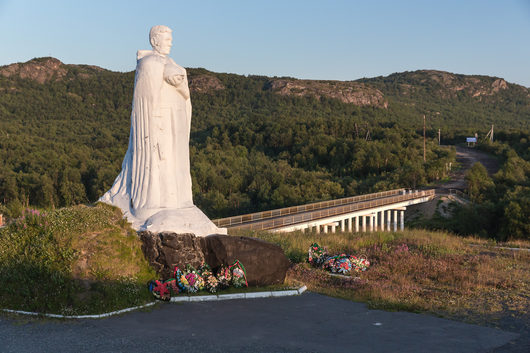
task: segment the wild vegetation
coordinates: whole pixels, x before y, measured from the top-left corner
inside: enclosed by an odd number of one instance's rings
[[[458,75],[433,71],[409,72],[351,82],[313,81],[214,73],[203,69],[189,69],[193,108],[191,140],[191,162],[195,203],[210,217],[215,218],[400,187],[414,188],[448,178],[447,165],[456,159],[452,148],[438,146],[437,131],[442,129],[442,143],[456,142],[477,131],[485,132],[493,122],[501,132],[495,136],[528,140],[530,117],[530,97],[528,89],[491,77]],[[83,65],[65,65],[53,58],[39,58],[29,62],[0,68],[0,212],[16,219],[27,206],[47,209],[94,202],[108,189],[119,172],[127,146],[134,73],[120,73]],[[422,114],[427,114],[427,144],[426,163],[423,159]],[[506,201],[519,203],[525,192],[515,188]],[[515,152],[528,162],[528,150],[522,147]]]
[[[513,142],[512,147],[502,140],[491,143],[483,143],[479,147],[500,159],[501,169],[491,177],[487,173],[486,168],[478,162],[472,166],[465,176],[467,187],[466,192],[471,202],[466,204],[454,203],[450,205],[451,218],[436,212],[432,219],[418,222],[417,225],[428,228],[448,230],[454,233],[464,235],[478,235],[484,238],[493,238],[500,241],[506,241],[510,239],[530,239],[530,160],[522,158],[521,155],[527,158],[530,145],[527,141],[528,135],[516,134],[522,136],[517,142]]]
[[[50,211],[44,213],[37,210],[25,210],[22,216],[5,228],[0,228],[0,307],[4,308],[70,315],[101,313],[142,304],[153,299],[145,286],[147,282],[157,276],[145,259],[141,250],[141,243],[136,234],[122,218],[121,211],[103,204],[98,204],[94,207],[76,206]]]
[[[281,233],[242,233],[242,235],[254,236],[280,245],[295,265],[288,272],[289,278],[305,283],[309,290],[350,300],[366,302],[372,308],[388,310],[404,310],[416,312],[429,312],[442,316],[470,322],[490,325],[526,335],[530,332],[528,304],[530,285],[530,251],[514,251],[496,248],[495,243],[476,238],[465,238],[438,231],[406,230],[399,232],[349,233],[320,234],[296,232],[287,234]],[[307,252],[313,241],[328,248],[330,254],[346,253],[368,258],[372,265],[366,272],[354,273],[350,278],[334,277],[324,270],[313,268],[307,263]],[[528,241],[519,241],[518,246],[530,248]]]

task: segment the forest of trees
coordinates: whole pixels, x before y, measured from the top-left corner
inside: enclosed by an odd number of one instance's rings
[[[501,163],[501,169],[490,178],[485,167],[479,162],[475,163],[467,172],[465,176],[467,187],[466,192],[471,202],[466,204],[452,203],[452,215],[449,219],[438,214],[433,217],[433,219],[420,221],[421,225],[429,228],[448,230],[458,234],[467,235],[477,235],[487,238],[494,238],[501,241],[512,239],[530,239],[530,162],[528,158],[530,150],[529,135],[521,133],[509,134],[501,133],[497,142],[488,142],[481,144],[479,148],[492,154],[498,158]]]
[[[366,80],[383,91],[389,102],[388,108],[362,107],[327,98],[284,96],[267,89],[270,77],[212,73],[202,69],[189,69],[190,76],[204,74],[215,76],[225,88],[200,93],[192,91],[193,116],[190,147],[194,201],[210,218],[215,218],[400,187],[413,188],[447,178],[447,164],[455,160],[454,148],[438,146],[437,131],[442,128],[444,143],[456,142],[476,131],[487,131],[491,122],[503,127],[506,147],[513,133],[528,137],[530,107],[514,87],[512,96],[503,91],[498,101],[488,96],[484,101],[459,93],[458,97],[449,99],[440,96],[439,91],[427,86],[407,96],[392,93],[401,81],[379,78]],[[42,84],[17,77],[0,77],[0,209],[9,216],[15,216],[27,205],[48,208],[94,202],[108,189],[120,171],[128,140],[134,73],[120,73],[69,64],[65,78]],[[523,137],[510,149],[519,159],[507,155],[507,165],[528,161],[528,147],[521,146]],[[422,113],[428,116],[427,162],[423,163]],[[525,198],[529,190],[513,187],[514,199]],[[511,176],[495,182],[495,187],[509,183]],[[490,186],[481,186],[478,190],[483,194]]]

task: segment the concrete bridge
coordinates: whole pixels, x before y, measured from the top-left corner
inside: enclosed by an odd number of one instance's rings
[[[289,232],[297,230],[304,230],[327,233],[335,232],[338,227],[341,231],[360,232],[383,230],[390,231],[404,228],[404,213],[407,206],[430,201],[435,195],[435,190],[416,190],[396,189],[388,191],[333,200],[243,215],[219,219],[212,221],[219,227],[224,227],[230,230],[240,229],[259,230],[268,230],[274,232]]]

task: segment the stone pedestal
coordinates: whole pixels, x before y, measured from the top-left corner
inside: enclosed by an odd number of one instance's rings
[[[205,260],[199,239],[192,234],[178,234],[170,232],[155,233],[144,231],[138,233],[142,242],[142,250],[146,258],[150,264],[159,274],[162,278],[166,279],[172,277],[175,266],[183,270],[187,264],[197,267],[202,264]]]
[[[279,284],[284,283],[286,272],[290,265],[290,263],[279,246],[255,238],[221,235],[217,234],[204,237],[196,237],[192,234],[180,234],[169,232],[155,233],[148,231],[143,231],[138,233],[143,243],[142,249],[148,261],[164,280],[171,277],[175,266],[184,269],[187,263],[197,268],[204,261],[215,271],[222,265],[231,265],[235,260],[239,260],[245,268],[247,273],[247,281],[250,286],[260,285]]]

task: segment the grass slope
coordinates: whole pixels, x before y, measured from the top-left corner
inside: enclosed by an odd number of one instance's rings
[[[155,272],[150,268],[141,251],[141,243],[136,234],[123,219],[120,211],[104,204],[98,204],[93,207],[79,205],[43,213],[36,211],[26,211],[24,216],[0,231],[0,307],[5,308],[72,315],[101,313],[141,304],[153,300],[144,283],[156,277]]]
[[[288,274],[288,278],[304,282],[311,291],[355,301],[367,302],[371,308],[433,313],[441,316],[499,327],[510,330],[530,333],[530,252],[505,250],[496,248],[494,243],[472,238],[463,238],[445,233],[420,230],[407,230],[402,232],[348,233],[320,234],[296,232],[287,234],[271,233],[240,234],[254,236],[280,245],[294,264]],[[307,250],[313,241],[327,247],[330,254],[348,253],[367,257],[372,265],[368,270],[348,279],[333,277],[323,270],[311,268],[307,262]],[[529,242],[518,242],[520,246],[530,247]]]

